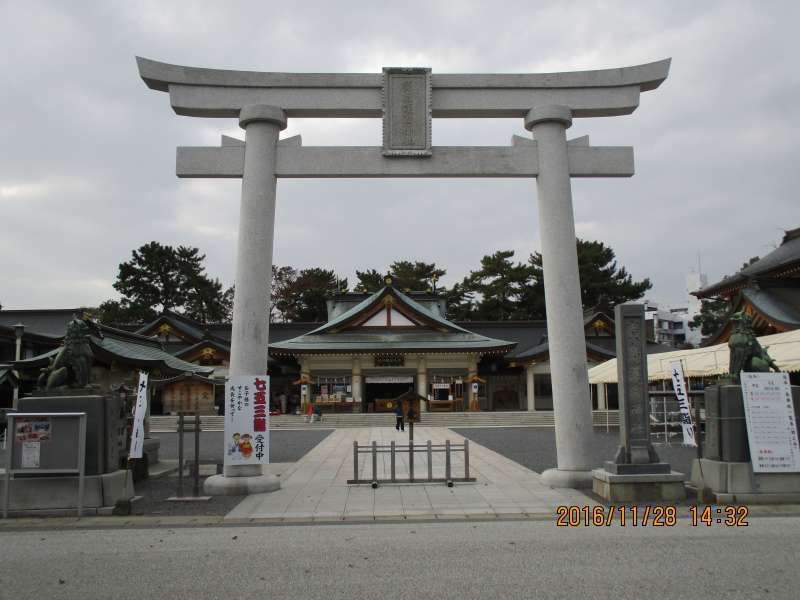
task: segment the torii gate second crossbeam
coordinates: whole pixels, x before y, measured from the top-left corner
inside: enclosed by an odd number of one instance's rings
[[[557,468],[543,472],[541,481],[555,487],[592,487],[590,444],[592,424],[571,189],[571,177],[628,177],[634,174],[632,149],[628,147],[590,147],[588,137],[567,141],[565,132],[575,118],[627,115],[638,107],[640,92],[656,89],[668,76],[670,60],[617,69],[541,74],[434,74],[428,68],[386,68],[379,74],[267,73],[183,67],[137,58],[140,76],[151,89],[167,92],[176,114],[200,117],[237,118],[246,135],[245,142],[224,136],[219,148],[181,147],[177,154],[177,176],[242,178],[242,188],[231,346],[230,376],[266,374],[269,334],[267,305],[270,291],[277,178],[374,177],[536,177],[557,447]],[[299,137],[278,140],[290,117],[354,117],[383,119],[383,146],[303,147]],[[508,147],[433,147],[431,143],[432,118],[521,118],[534,139],[515,136]],[[240,477],[260,474],[248,467],[226,467],[225,477]]]

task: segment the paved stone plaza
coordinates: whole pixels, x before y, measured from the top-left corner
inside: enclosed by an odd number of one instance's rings
[[[282,488],[274,493],[251,495],[226,516],[226,520],[249,520],[285,522],[314,520],[319,521],[364,520],[402,518],[477,518],[553,514],[556,506],[564,504],[594,504],[585,494],[569,489],[553,489],[540,482],[540,475],[478,444],[470,443],[470,474],[478,480],[473,483],[456,483],[452,489],[442,483],[408,484],[382,484],[375,490],[368,484],[348,485],[347,480],[353,477],[353,440],[363,444],[388,444],[393,440],[398,444],[408,444],[408,432],[398,432],[393,428],[337,429],[283,474]],[[463,443],[464,438],[451,430],[440,428],[416,427],[414,443],[425,444],[429,438],[435,444],[443,444],[447,438],[453,443]],[[390,469],[389,454],[379,454],[378,471],[379,478],[388,478]],[[415,474],[419,477],[428,474],[425,453],[416,453]],[[399,453],[396,465],[397,477],[408,477],[408,457]],[[444,455],[434,454],[433,477],[442,477],[444,473]],[[462,454],[453,453],[453,476],[463,476],[464,468]],[[362,477],[371,476],[371,460],[368,454],[361,454],[360,464]]]

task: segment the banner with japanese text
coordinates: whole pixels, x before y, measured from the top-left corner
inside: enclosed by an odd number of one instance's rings
[[[680,361],[671,362],[672,380],[673,388],[676,396],[680,411],[680,419],[683,435],[683,443],[690,446],[697,446],[695,435],[695,431],[688,396],[688,391],[686,387],[682,365]]]
[[[141,459],[143,454],[144,430],[144,421],[147,410],[148,378],[148,373],[144,372],[140,372],[136,401],[133,411],[133,418],[129,456],[130,459]]]
[[[794,406],[788,373],[758,373],[742,372],[740,376],[742,388],[748,438],[753,472],[787,473],[800,471],[800,445],[795,417]]]
[[[228,466],[235,465],[269,464],[269,377],[264,375],[232,376],[226,383],[225,418],[225,447],[224,464]]]

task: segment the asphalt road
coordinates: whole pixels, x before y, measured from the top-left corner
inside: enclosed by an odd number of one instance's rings
[[[245,598],[296,599],[364,598],[462,600],[467,598],[637,600],[643,597],[678,599],[797,599],[800,585],[795,553],[800,543],[800,519],[791,517],[752,517],[748,527],[729,529],[719,526],[693,528],[685,519],[670,528],[637,527],[559,528],[549,521],[378,524],[360,525],[36,531],[0,533],[0,597],[18,600],[49,598],[84,600],[88,598],[140,599],[145,598],[196,599]]]
[[[455,428],[457,433],[488,448],[537,472],[556,467],[555,429],[535,428]],[[611,460],[616,453],[619,443],[619,435],[617,431],[606,432],[596,429],[592,435],[590,444],[594,467],[601,467],[604,461]],[[695,448],[676,446],[656,446],[656,450],[661,460],[670,462],[673,470],[685,473],[687,480],[691,473],[691,463],[696,454]]]

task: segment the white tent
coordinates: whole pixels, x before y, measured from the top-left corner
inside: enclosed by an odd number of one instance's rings
[[[670,362],[681,360],[686,377],[706,377],[727,374],[729,364],[729,349],[726,343],[718,345],[688,350],[682,350],[648,355],[648,380],[671,380]],[[800,329],[792,331],[759,337],[760,344],[766,350],[782,371],[791,372],[800,371]],[[589,369],[589,380],[591,384],[617,383],[617,359],[612,359]]]

